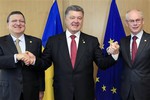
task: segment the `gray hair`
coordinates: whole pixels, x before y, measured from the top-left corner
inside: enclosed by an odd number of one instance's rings
[[[127,12],[125,16],[127,21],[128,19],[129,21],[129,16],[128,16],[130,12],[135,11],[139,13],[139,16],[140,14],[142,19],[143,17],[143,15],[142,11],[141,11],[137,9],[133,9],[128,11]]]

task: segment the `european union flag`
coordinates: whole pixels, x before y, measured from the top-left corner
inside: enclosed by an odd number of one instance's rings
[[[96,81],[96,100],[120,100],[120,82],[122,67],[122,59],[119,58],[117,63],[113,66],[107,69],[108,70],[104,70],[98,69],[98,71]],[[109,45],[109,43],[116,41],[118,41],[119,42],[121,38],[125,36],[125,34],[121,20],[118,10],[115,0],[112,0],[110,10],[107,24],[106,31],[104,39],[104,44],[102,50],[103,48],[103,53],[106,54],[106,49]]]
[[[47,41],[50,36],[55,36],[53,35],[59,34],[63,32],[63,29],[61,21],[58,7],[57,2],[56,0],[55,0],[51,8],[47,21],[43,35],[42,40],[42,45],[45,47]],[[46,70],[45,73],[45,83],[46,83],[45,87],[45,91],[43,100],[54,100],[54,96],[52,84],[53,84],[53,75],[54,71],[53,70],[53,66],[52,66]]]

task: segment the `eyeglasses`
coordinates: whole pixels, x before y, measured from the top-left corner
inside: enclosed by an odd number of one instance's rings
[[[132,24],[136,22],[138,24],[140,24],[141,23],[143,19],[140,19],[132,20],[131,19],[126,21],[131,24]]]
[[[18,22],[22,24],[25,24],[25,21],[23,20],[11,20],[12,23],[18,23]]]

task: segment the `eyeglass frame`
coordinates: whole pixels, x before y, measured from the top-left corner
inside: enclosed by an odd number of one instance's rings
[[[141,24],[141,23],[143,20],[143,18],[138,18],[140,19],[131,20],[133,19],[125,20],[129,23],[132,24],[136,22],[137,24]]]

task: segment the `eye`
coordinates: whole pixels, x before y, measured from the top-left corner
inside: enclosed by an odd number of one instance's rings
[[[126,21],[129,22],[131,24],[135,23],[135,21],[138,25],[139,24],[141,23],[143,19],[137,19],[133,20],[131,19]]]
[[[21,23],[25,23],[25,21],[23,20],[14,20],[10,21],[13,23],[17,23],[17,22]]]
[[[17,22],[17,20],[13,20],[10,22]]]
[[[129,22],[133,23],[135,21],[133,20],[129,20]]]
[[[25,23],[25,21],[23,20],[19,20],[20,23]]]
[[[75,17],[73,16],[71,16],[70,19],[75,19]]]
[[[79,21],[80,20],[84,19],[82,17],[78,17]]]

